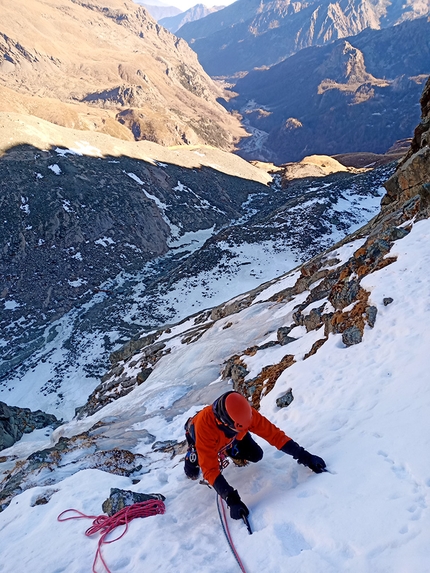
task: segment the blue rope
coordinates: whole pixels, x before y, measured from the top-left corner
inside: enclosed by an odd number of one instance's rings
[[[225,510],[222,504],[222,498],[217,494],[217,507],[222,527],[226,538],[230,548],[242,572],[247,573],[234,546],[231,537],[226,519]],[[222,513],[220,512],[222,507]]]

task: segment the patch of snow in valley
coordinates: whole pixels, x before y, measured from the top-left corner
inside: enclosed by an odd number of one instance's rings
[[[5,300],[4,303],[4,309],[7,310],[12,310],[12,311],[20,307],[20,304],[14,300]]]
[[[93,242],[96,244],[105,247],[115,244],[115,240],[110,237],[105,236],[102,238],[100,238]]]
[[[52,164],[54,165],[49,165],[48,168],[54,173],[58,176],[62,173],[61,169],[58,164]]]

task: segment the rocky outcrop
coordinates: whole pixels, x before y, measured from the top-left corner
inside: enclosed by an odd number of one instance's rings
[[[165,350],[166,344],[162,342],[146,345],[148,340],[157,338],[155,336],[139,338],[139,344],[133,345],[127,344],[122,349],[111,354],[111,360],[116,365],[102,378],[100,383],[89,396],[85,405],[76,409],[75,414],[78,419],[91,415],[99,410],[109,403],[129,393],[136,387],[144,383],[153,371],[153,367],[164,355],[169,353],[170,349]],[[134,369],[134,373],[131,376],[129,370],[125,371],[124,366],[117,363],[127,361],[142,348],[138,361],[129,360],[129,368]]]
[[[430,213],[430,77],[425,86],[421,99],[422,114],[420,123],[415,130],[410,150],[404,159],[399,165],[395,173],[386,183],[387,193],[382,202],[384,216],[387,217],[396,212],[401,204],[407,201],[407,207],[418,219],[429,217]]]
[[[128,490],[121,490],[117,488],[112,488],[108,499],[103,502],[102,507],[103,512],[110,516],[133,504],[146,502],[152,500],[159,500],[164,501],[165,497],[161,494],[148,494],[130,491]]]
[[[60,438],[55,446],[35,452],[22,462],[17,464],[9,471],[5,472],[5,476],[0,483],[0,511],[5,509],[13,497],[38,483],[38,485],[51,485],[52,481],[50,476],[61,466],[69,463],[71,453],[73,457],[73,461],[70,469],[72,473],[85,469],[96,468],[115,475],[130,476],[141,471],[145,460],[143,455],[133,453],[127,450],[116,448],[108,450],[102,450],[97,447],[97,427],[92,431],[77,435],[72,438]]]
[[[20,440],[23,434],[30,433],[36,429],[41,429],[50,426],[52,429],[58,427],[62,422],[57,419],[54,415],[48,414],[40,410],[32,411],[28,408],[24,408],[9,406],[3,402],[0,402],[0,450],[8,448],[13,445],[16,441]]]

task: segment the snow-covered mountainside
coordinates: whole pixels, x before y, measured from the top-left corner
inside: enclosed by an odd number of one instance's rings
[[[108,366],[108,354],[131,337],[218,304],[287,271],[354,231],[377,213],[383,190],[382,183],[393,170],[393,165],[372,170],[348,171],[337,163],[338,172],[323,178],[282,179],[282,169],[273,179],[265,173],[235,156],[207,148],[167,153],[154,144],[139,143],[140,152],[130,156],[132,144],[122,144],[114,155],[105,146],[107,137],[97,133],[99,146],[65,143],[58,145],[15,145],[0,160],[3,224],[0,233],[2,248],[0,268],[4,277],[1,323],[0,399],[10,404],[57,412],[68,418],[94,388]],[[63,137],[75,135],[64,129],[59,132]],[[171,164],[181,158],[187,166]],[[22,139],[29,134],[18,132]]]
[[[101,506],[113,487],[165,496],[166,514],[133,521],[125,536],[101,550],[110,570],[127,573],[141,569],[180,573],[193,569],[207,573],[238,571],[238,565],[228,548],[216,510],[214,490],[185,479],[181,465],[185,448],[183,426],[188,417],[229,388],[239,389],[264,414],[303,446],[327,460],[328,472],[317,476],[262,441],[265,456],[260,463],[238,468],[231,464],[224,473],[248,504],[253,535],[249,536],[241,522],[230,522],[231,536],[246,571],[297,572],[403,573],[427,571],[430,536],[429,408],[427,362],[430,316],[428,267],[430,263],[430,130],[430,80],[422,98],[423,119],[417,129],[408,155],[387,183],[380,214],[355,234],[300,267],[211,309],[133,340],[111,356],[113,365],[79,417],[51,432],[34,434],[2,453],[1,570],[49,573],[89,571],[97,546],[97,539],[83,536],[90,519],[55,523],[59,513],[71,507],[93,516],[102,513]],[[283,395],[295,396],[289,407],[281,407]]]

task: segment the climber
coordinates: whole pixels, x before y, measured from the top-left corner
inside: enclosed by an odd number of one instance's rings
[[[322,458],[311,454],[294,441],[251,406],[245,397],[237,392],[231,391],[222,395],[211,405],[204,408],[193,417],[188,419],[185,425],[185,432],[188,445],[188,450],[185,457],[184,470],[187,477],[194,480],[198,478],[201,466],[204,478],[226,502],[230,510],[230,514],[233,519],[241,519],[249,515],[249,511],[237,492],[227,481],[221,473],[228,463],[227,455],[238,465],[245,465],[249,462],[259,462],[263,456],[263,450],[252,438],[250,432],[253,432],[281,451],[292,456],[298,463],[306,466],[316,473],[325,472],[326,464]]]

